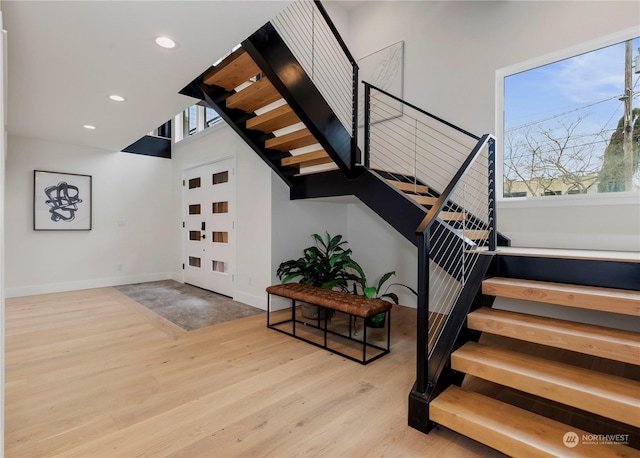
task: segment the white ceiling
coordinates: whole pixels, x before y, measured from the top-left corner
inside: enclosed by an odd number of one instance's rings
[[[289,2],[277,1],[38,1],[3,0],[0,5],[4,26],[8,33],[8,134],[33,137],[115,151],[119,151],[160,125],[191,104],[194,100],[177,93],[236,44],[242,41],[286,6]],[[159,35],[168,35],[179,43],[178,48],[171,50],[161,49],[153,41]],[[121,103],[110,101],[108,96],[115,93],[124,96],[128,101]],[[95,125],[98,129],[91,131],[83,128],[84,123]]]

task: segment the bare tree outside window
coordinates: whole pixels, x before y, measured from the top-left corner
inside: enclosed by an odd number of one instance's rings
[[[503,151],[504,197],[544,196],[570,194],[590,194],[610,192],[640,191],[640,108],[633,108],[633,104],[638,105],[638,74],[632,74],[632,60],[628,51],[633,46],[640,47],[640,38],[513,75],[505,77],[505,122]]]

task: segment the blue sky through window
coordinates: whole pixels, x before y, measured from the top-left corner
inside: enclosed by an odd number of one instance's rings
[[[540,137],[540,133],[556,131],[562,123],[577,123],[572,135],[581,139],[574,144],[590,143],[594,145],[593,157],[602,156],[611,136],[624,112],[624,102],[618,99],[624,95],[625,61],[625,42],[617,44],[506,77],[504,81],[504,111],[505,161],[509,154],[509,139],[516,148],[534,137]],[[633,108],[640,108],[640,75],[636,74],[634,67],[632,76]],[[639,55],[640,37],[633,40],[632,61]],[[522,148],[514,154],[519,157],[527,154],[527,148]],[[599,166],[591,165],[591,172],[599,170]],[[523,181],[523,176],[516,177],[512,173],[511,177]],[[509,168],[505,162],[505,178]]]
[[[623,102],[617,99],[623,95],[624,87],[624,42],[513,75],[505,78],[505,130],[573,112],[588,116],[591,122],[599,126],[608,125],[615,126],[623,112]],[[640,46],[640,37],[633,40],[633,58],[637,57]],[[639,75],[633,73],[634,92],[638,91]],[[634,106],[640,106],[640,101],[637,92],[634,99]]]

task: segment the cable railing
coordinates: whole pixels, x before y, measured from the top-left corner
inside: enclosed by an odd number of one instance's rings
[[[325,99],[347,131],[355,141],[357,128],[357,93],[358,67],[324,8],[319,1],[299,0],[292,3],[271,21],[274,27]]]
[[[432,205],[416,231],[418,238],[418,319],[417,340],[418,350],[416,391],[426,394],[428,385],[436,382],[448,354],[446,349],[452,346],[466,313],[460,311],[470,305],[469,296],[470,279],[476,281],[477,272],[475,268],[484,248],[495,250],[496,240],[495,217],[495,141],[489,134],[479,137],[416,107],[384,91],[365,83],[365,125],[364,130],[365,166],[401,181],[413,183],[417,191],[419,184],[423,195],[424,186],[428,187]],[[458,323],[451,323],[452,316]]]

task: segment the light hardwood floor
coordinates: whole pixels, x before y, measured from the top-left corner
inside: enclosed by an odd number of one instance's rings
[[[61,456],[83,457],[182,456],[186,457],[305,456],[351,457],[370,456],[439,457],[490,457],[503,455],[472,440],[445,429],[437,429],[427,436],[407,426],[407,397],[415,378],[415,310],[398,306],[393,311],[392,353],[365,367],[267,328],[264,314],[186,333],[110,287],[90,290],[11,299],[6,300],[6,370],[5,453],[7,457]]]

